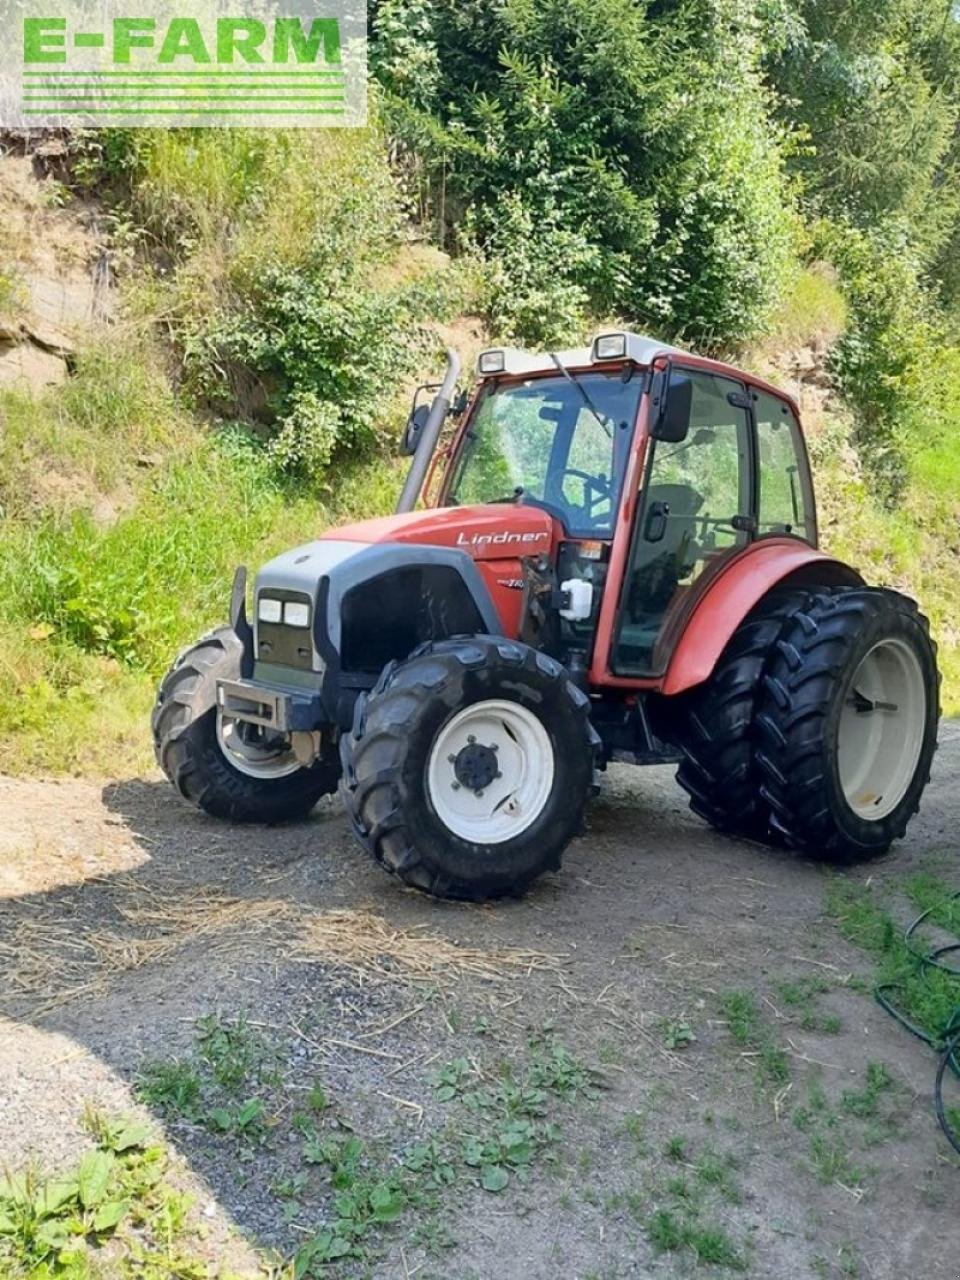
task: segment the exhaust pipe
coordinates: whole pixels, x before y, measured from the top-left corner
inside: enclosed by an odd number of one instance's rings
[[[418,444],[396,508],[397,513],[412,511],[420,494],[444,422],[450,407],[461,368],[460,358],[452,348],[446,348],[447,369],[442,383],[433,401]]]

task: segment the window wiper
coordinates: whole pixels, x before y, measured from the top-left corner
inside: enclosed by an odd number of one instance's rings
[[[556,367],[570,384],[577,391],[588,410],[606,433],[609,439],[613,439],[613,432],[609,420],[599,412],[584,387],[569,371],[556,353],[550,351],[549,356]]]

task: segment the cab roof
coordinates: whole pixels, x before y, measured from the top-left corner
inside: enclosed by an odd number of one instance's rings
[[[624,341],[623,350],[611,359],[632,361],[638,365],[647,366],[659,356],[689,354],[675,347],[655,339],[628,331],[603,331],[587,346],[553,352],[565,366],[574,368],[592,365],[598,361],[597,344],[600,339],[621,337]],[[523,375],[556,370],[556,365],[550,352],[534,352],[508,347],[498,347],[482,352],[478,359],[477,372],[480,377],[506,375]],[[502,352],[503,364],[495,370],[482,368],[483,357]]]
[[[725,362],[698,355],[647,336],[623,330],[606,330],[597,334],[589,345],[557,351],[553,354],[569,369],[582,369],[604,363],[621,364],[626,360],[647,368],[659,357],[682,358],[683,362],[699,369],[739,380],[788,402],[799,419],[799,403],[790,392],[770,381]],[[534,352],[508,347],[495,347],[481,352],[477,361],[477,375],[481,382],[486,378],[509,377],[522,377],[557,371],[551,352]],[[602,341],[619,339],[617,355],[598,355],[598,344]],[[484,368],[483,363],[486,356],[502,356],[502,364],[498,360],[496,368]]]

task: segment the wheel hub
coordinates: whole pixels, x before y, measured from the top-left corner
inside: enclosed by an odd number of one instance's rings
[[[535,822],[549,802],[555,779],[555,754],[550,735],[537,714],[518,702],[503,698],[484,700],[464,707],[441,726],[430,749],[426,770],[426,794],[433,811],[448,830],[461,839],[485,846],[514,839]]]
[[[880,821],[894,811],[910,788],[922,749],[927,703],[922,671],[914,650],[897,637],[890,637],[877,642],[862,659],[851,681],[838,726],[838,771],[845,798],[856,816],[867,821]]]
[[[247,723],[226,715],[217,709],[217,737],[219,745],[228,762],[240,772],[251,778],[266,780],[277,780],[292,775],[304,766],[288,741],[279,735],[265,733]]]
[[[471,735],[467,744],[454,756],[450,757],[455,777],[457,783],[479,794],[501,775],[498,764],[497,745],[488,746],[478,742]]]

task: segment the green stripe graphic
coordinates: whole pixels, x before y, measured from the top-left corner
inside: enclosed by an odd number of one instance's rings
[[[186,104],[225,101],[244,101],[243,96],[239,93],[231,95],[209,95],[190,97],[175,94],[154,96],[113,94],[95,95],[25,95],[23,101],[49,101],[54,103],[77,102],[100,102],[123,101],[143,103],[172,101]],[[264,101],[278,101],[295,103],[306,102],[345,102],[344,95],[307,96],[283,95],[261,95],[248,100],[254,103]]]
[[[213,71],[194,70],[190,71],[141,70],[109,70],[105,71],[83,70],[65,70],[61,72],[43,71],[23,71],[24,78],[46,78],[87,76],[104,77],[119,76],[123,77],[142,76],[171,78],[176,77],[230,78],[238,76],[255,76],[263,78],[285,78],[289,77],[309,79],[317,76],[345,78],[345,71],[328,71],[312,69],[307,71],[283,71],[265,68],[261,70]]]
[[[72,83],[53,85],[32,84],[23,86],[26,96],[28,92],[48,96],[76,93],[85,96],[120,90],[133,90],[145,92],[174,91],[185,94],[192,92],[203,95],[219,92],[248,92],[252,94],[261,94],[267,91],[277,91],[292,94],[302,92],[321,92],[327,90],[344,94],[344,86],[316,83],[302,86],[283,83],[255,84],[227,82],[211,86],[152,83],[146,85],[135,82],[115,82],[103,85],[77,84]]]
[[[181,108],[68,108],[61,111],[50,108],[37,109],[33,108],[24,110],[24,115],[46,116],[101,114],[153,116],[159,114],[173,114],[186,116],[207,115],[339,115],[345,114],[345,108],[298,108],[282,109],[249,107],[241,109],[230,108],[185,110]]]

